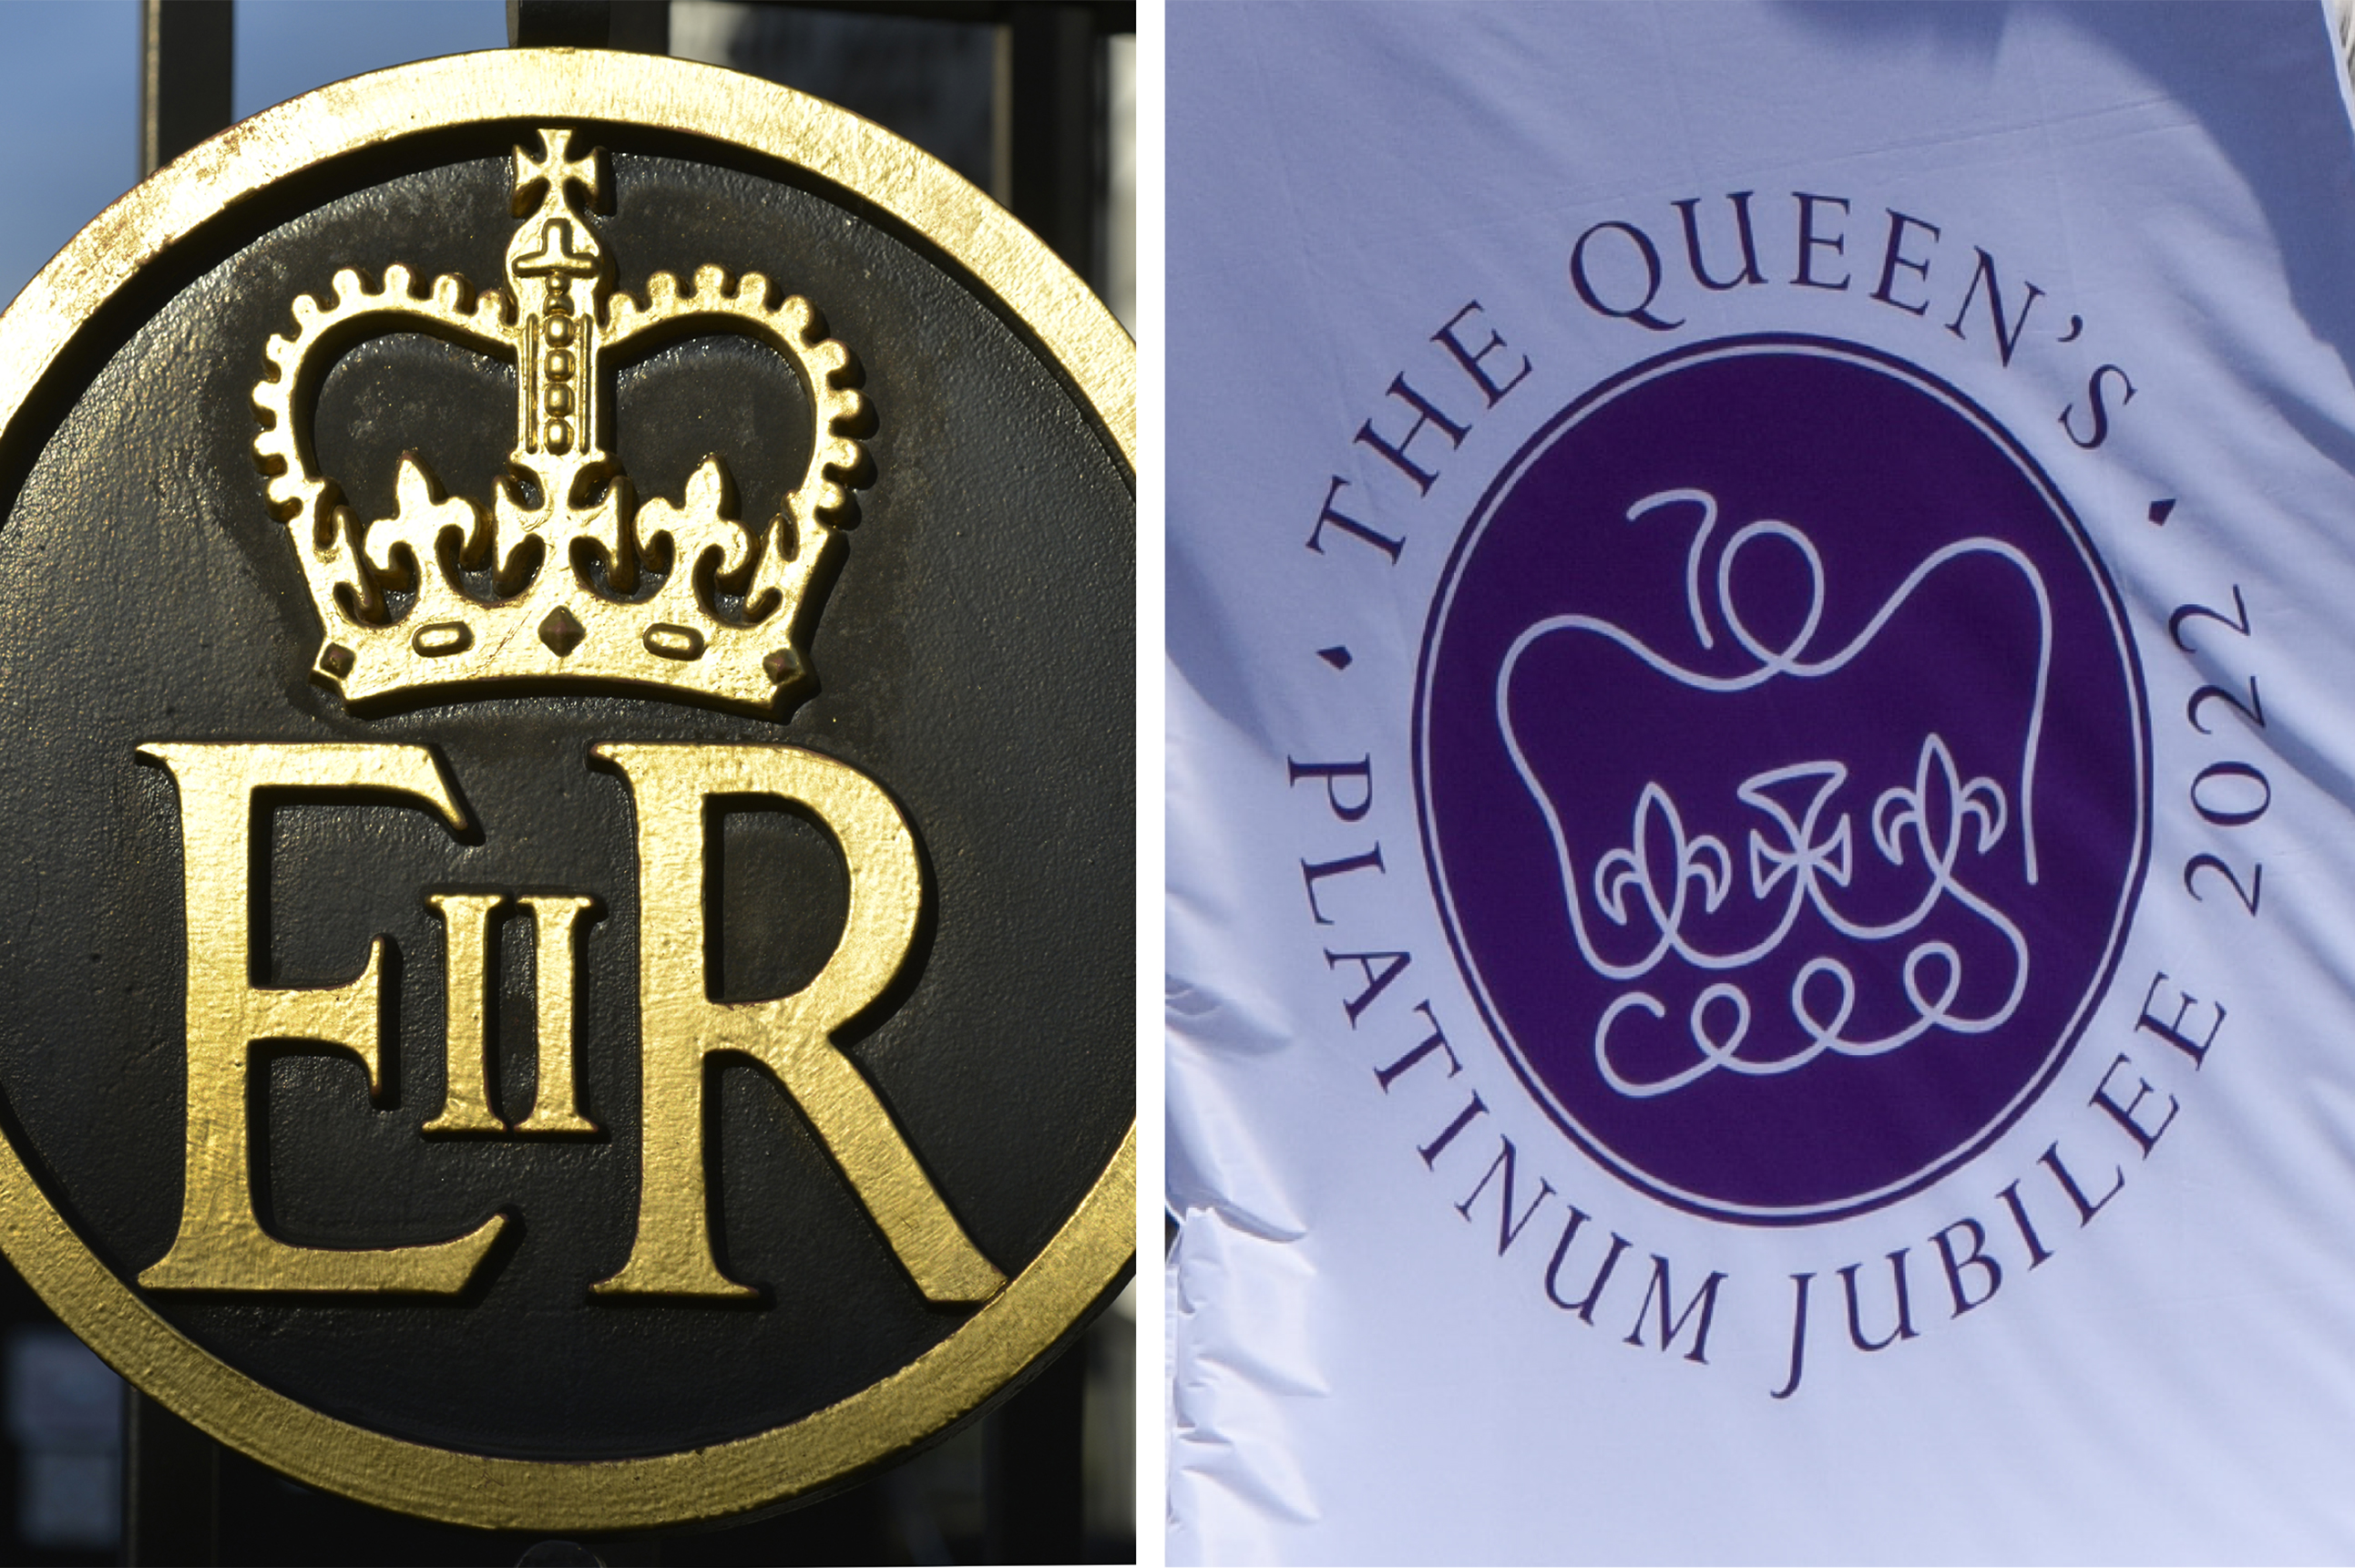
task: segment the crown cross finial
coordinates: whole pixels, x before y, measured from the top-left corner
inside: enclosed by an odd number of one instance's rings
[[[511,461],[528,469],[540,455],[560,461],[556,482],[568,485],[604,456],[597,448],[599,370],[596,322],[611,266],[575,191],[593,203],[601,187],[596,152],[578,160],[569,156],[570,133],[561,128],[542,131],[544,155],[536,160],[515,149],[514,214],[523,219],[510,242],[506,261],[510,288],[525,313],[518,337],[517,441]],[[633,563],[617,556],[613,568],[619,587],[631,586]],[[524,522],[526,532],[538,532],[535,524]]]
[[[613,290],[613,266],[588,215],[604,187],[597,152],[574,159],[569,129],[548,128],[538,157],[513,150],[513,213],[520,220],[506,251],[506,289],[478,296],[463,279],[444,275],[421,298],[406,267],[389,268],[378,291],[349,270],[336,274],[334,303],[297,299],[295,336],[270,341],[271,373],[253,393],[263,428],[254,445],[275,514],[288,523],[326,632],[314,670],[355,703],[421,688],[521,679],[618,681],[762,711],[809,677],[800,624],[840,543],[835,528],[867,464],[855,431],[866,417],[846,348],[830,339],[807,301],[791,296],[772,306],[767,279],[699,268],[687,292],[668,272],[647,278],[644,303]],[[313,471],[310,442],[299,435],[328,357],[321,346],[367,336],[368,320],[380,332],[427,330],[516,366],[517,439],[487,507],[442,487],[412,453],[402,457],[395,517],[355,518],[334,481]],[[810,465],[774,518],[741,522],[724,459],[709,455],[677,501],[639,497],[606,445],[606,367],[681,336],[719,332],[752,337],[783,357],[805,385],[812,414]]]
[[[577,160],[569,156],[570,131],[559,128],[540,131],[544,153],[535,159],[519,147],[513,149],[513,217],[526,217],[538,206],[551,202],[570,206],[566,186],[576,186],[592,205],[600,198],[602,188],[596,154]]]

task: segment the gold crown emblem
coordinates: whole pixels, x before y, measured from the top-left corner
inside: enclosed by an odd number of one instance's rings
[[[335,274],[333,302],[298,297],[293,336],[272,336],[253,400],[262,429],[253,443],[273,516],[287,525],[325,631],[314,672],[355,704],[425,688],[511,680],[621,682],[762,712],[811,676],[800,624],[837,548],[837,528],[867,462],[856,432],[867,414],[850,356],[798,295],[771,305],[768,279],[701,267],[685,293],[670,272],[651,275],[644,301],[613,290],[613,266],[585,215],[602,190],[597,155],[571,158],[568,130],[541,129],[542,157],[514,149],[514,213],[521,220],[506,251],[505,289],[478,294],[464,278],[447,273],[419,295],[410,269],[389,266],[375,290],[349,268]],[[676,500],[638,497],[617,459],[601,447],[602,368],[683,338],[733,332],[767,345],[794,366],[808,395],[813,426],[809,465],[776,517],[755,527],[739,522],[725,460],[709,454]],[[419,331],[515,365],[517,437],[489,507],[443,490],[412,452],[400,458],[394,517],[359,520],[315,464],[307,411],[334,357],[361,339]]]

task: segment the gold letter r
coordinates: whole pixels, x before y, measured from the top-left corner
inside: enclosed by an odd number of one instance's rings
[[[863,1075],[832,1043],[831,1034],[879,997],[902,965],[913,940],[922,895],[921,869],[909,824],[881,788],[857,768],[794,746],[606,743],[591,750],[624,774],[638,818],[642,1086],[642,1175],[637,1238],[623,1269],[593,1287],[599,1293],[740,1297],[754,1294],[719,1272],[710,1247],[703,1143],[704,1060],[714,1051],[740,1051],[762,1064],[791,1095],[924,1296],[938,1303],[976,1303],[996,1295],[1006,1281],[964,1234]],[[711,797],[764,795],[807,805],[833,832],[848,869],[848,909],[838,944],[820,974],[798,993],[744,1005],[710,1002],[705,980],[705,805]]]

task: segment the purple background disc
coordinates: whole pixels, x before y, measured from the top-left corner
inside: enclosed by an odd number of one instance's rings
[[[1426,633],[1415,710],[1419,805],[1433,884],[1471,989],[1532,1093],[1572,1138],[1625,1179],[1680,1206],[1739,1220],[1786,1223],[1852,1213],[1918,1189],[1987,1144],[2051,1081],[2105,984],[2141,879],[2147,806],[2141,681],[2112,586],[2066,503],[2017,443],[1955,390],[1904,362],[1831,340],[1772,337],[1702,344],[1626,371],[1558,415],[1503,472],[1458,543]]]

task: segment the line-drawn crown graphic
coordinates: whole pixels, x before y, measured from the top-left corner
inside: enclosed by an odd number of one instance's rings
[[[325,631],[314,672],[355,705],[416,689],[480,682],[619,682],[761,712],[811,678],[804,623],[839,545],[837,528],[868,461],[857,433],[866,412],[851,356],[799,295],[771,304],[769,280],[700,267],[686,293],[667,272],[648,278],[644,301],[613,290],[613,266],[586,215],[602,193],[598,154],[573,158],[568,129],[541,128],[542,156],[513,151],[515,233],[506,255],[506,288],[478,294],[462,276],[443,274],[421,295],[408,267],[389,266],[376,290],[349,268],[335,274],[333,302],[298,297],[293,336],[272,336],[253,400],[262,430],[253,443],[273,516],[287,525]],[[775,518],[741,524],[724,458],[709,454],[676,500],[637,497],[618,460],[600,445],[603,368],[691,336],[728,331],[764,343],[797,368],[814,421],[808,468]],[[318,472],[307,418],[321,379],[338,355],[361,340],[395,332],[423,332],[515,366],[517,437],[489,507],[443,490],[412,452],[400,458],[394,517],[357,518],[336,480]]]

